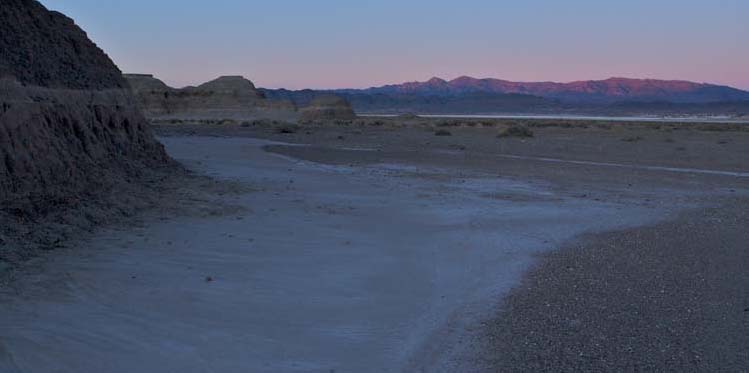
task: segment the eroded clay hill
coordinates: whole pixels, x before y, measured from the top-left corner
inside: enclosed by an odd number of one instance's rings
[[[126,74],[125,76],[137,98],[139,104],[149,118],[208,119],[239,119],[265,117],[274,117],[293,116],[296,111],[294,104],[287,100],[267,100],[265,95],[258,91],[252,82],[241,76],[224,76],[196,87],[189,87],[178,89],[170,87],[151,75],[143,74]]]
[[[304,107],[301,111],[301,119],[307,121],[330,120],[346,120],[355,119],[356,115],[349,102],[341,97],[334,95],[323,95],[313,99],[308,106]]]
[[[4,212],[32,208],[46,208],[95,193],[117,183],[135,182],[149,170],[173,165],[162,147],[154,138],[145,119],[119,70],[104,52],[97,47],[71,19],[58,12],[49,11],[35,0],[2,0],[0,4],[0,205]]]

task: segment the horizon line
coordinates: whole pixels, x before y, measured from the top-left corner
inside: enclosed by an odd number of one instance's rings
[[[487,77],[477,78],[473,76],[464,74],[451,79],[447,79],[437,76],[433,76],[424,80],[412,80],[392,83],[376,84],[358,87],[320,88],[304,87],[306,88],[287,88],[283,86],[265,85],[257,84],[255,78],[239,73],[234,73],[220,74],[215,77],[205,81],[182,85],[171,85],[154,73],[130,72],[122,72],[123,75],[135,75],[150,76],[163,82],[171,88],[180,89],[197,86],[222,77],[230,76],[241,77],[253,83],[257,88],[270,89],[284,89],[293,91],[308,90],[328,91],[335,90],[361,90],[413,83],[425,83],[431,80],[438,79],[449,83],[462,78],[468,78],[478,80],[496,80],[514,83],[539,83],[568,84],[586,82],[599,82],[611,80],[657,81],[662,82],[678,82],[709,85],[721,87],[726,87],[743,91],[749,93],[749,87],[743,88],[734,85],[713,83],[705,81],[697,81],[685,79],[667,79],[648,77],[637,78],[622,76],[611,76],[601,79],[579,79],[566,81],[546,80],[514,80],[492,77]]]

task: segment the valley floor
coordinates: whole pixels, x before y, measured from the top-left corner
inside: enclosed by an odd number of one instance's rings
[[[747,366],[748,321],[746,208],[749,195],[749,133],[561,128],[537,128],[534,139],[496,138],[496,129],[450,128],[450,136],[436,136],[430,128],[316,126],[285,131],[270,127],[166,125],[156,129],[170,154],[193,171],[244,185],[246,192],[218,195],[222,211],[167,219],[147,218],[140,228],[104,229],[74,249],[54,252],[42,263],[28,269],[0,297],[0,370],[13,372],[178,371],[182,372],[329,371],[640,370],[742,370]]]

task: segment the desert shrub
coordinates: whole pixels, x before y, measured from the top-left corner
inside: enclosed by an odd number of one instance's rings
[[[456,120],[444,120],[437,123],[438,128],[439,127],[457,127],[461,126],[461,122]]]
[[[277,133],[286,134],[291,134],[295,133],[299,130],[299,126],[291,124],[286,124],[278,127],[276,130]]]
[[[511,137],[526,138],[530,138],[534,137],[533,131],[527,127],[523,125],[512,125],[502,129],[496,137],[502,138]]]
[[[267,119],[254,119],[256,120],[248,121],[243,121],[240,125],[240,126],[245,127],[251,127],[249,126],[258,127],[269,127],[280,124],[278,123],[280,122],[273,120],[274,121]]]
[[[603,130],[608,130],[612,129],[612,125],[607,123],[598,123],[597,122],[596,127]]]
[[[399,115],[397,118],[401,120],[412,120],[419,119],[421,118],[417,115],[413,113],[406,113]]]
[[[449,131],[444,129],[440,129],[436,131],[435,130],[435,135],[438,136],[452,136],[452,133]]]
[[[707,124],[697,127],[698,130],[716,132],[749,132],[749,125],[745,124],[740,124],[718,123],[712,124]]]
[[[728,131],[732,130],[732,126],[725,124],[705,124],[697,127],[697,129],[702,131],[719,132]]]
[[[621,141],[628,142],[637,142],[642,140],[644,139],[640,136],[630,136],[632,137],[627,137],[622,139]]]

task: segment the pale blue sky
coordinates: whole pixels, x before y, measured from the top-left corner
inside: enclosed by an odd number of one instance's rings
[[[199,83],[223,74],[242,74],[263,87],[312,88],[362,87],[439,77],[448,79],[463,75],[530,81],[541,80],[565,81],[606,78],[612,76],[663,78],[713,82],[749,89],[749,0],[628,0],[624,1],[566,0],[491,1],[397,0],[295,0],[41,0],[44,5],[73,17],[125,72],[152,73],[175,86]]]

